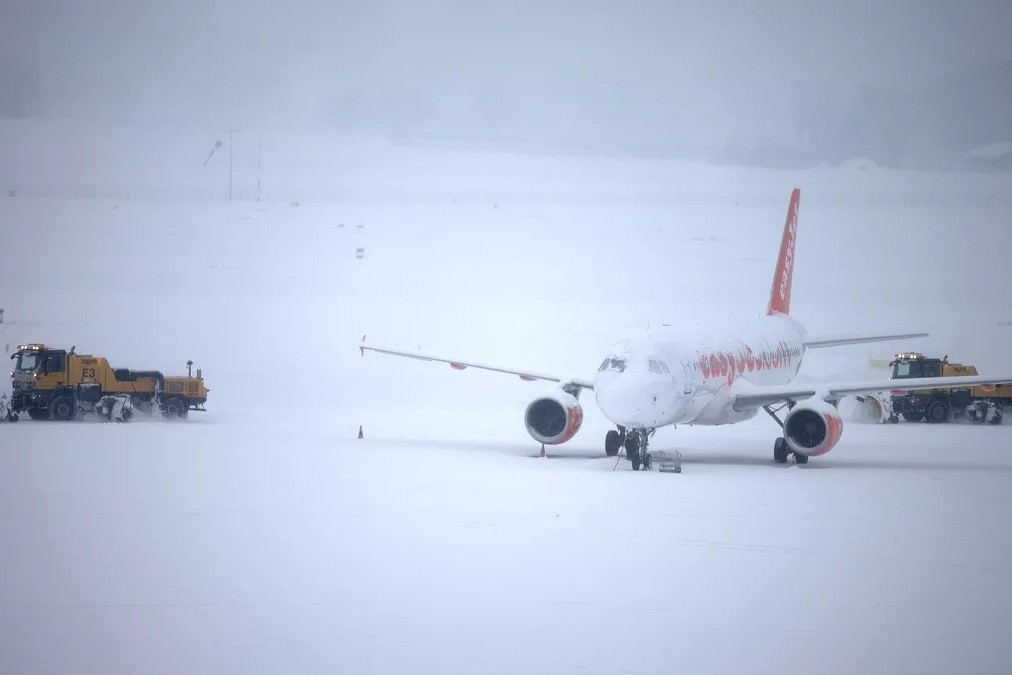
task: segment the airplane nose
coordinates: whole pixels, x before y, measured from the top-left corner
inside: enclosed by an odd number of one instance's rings
[[[654,428],[672,423],[681,407],[670,382],[659,379],[634,377],[620,374],[610,377],[601,377],[595,384],[595,396],[599,407],[604,415],[615,424],[630,428]]]

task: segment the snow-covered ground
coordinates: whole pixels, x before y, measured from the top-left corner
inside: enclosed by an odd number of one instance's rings
[[[587,421],[574,440],[540,460],[522,422],[523,409],[544,384],[357,352],[360,340],[575,375],[590,374],[613,338],[648,325],[753,316],[764,308],[790,187],[803,188],[793,311],[814,333],[928,329],[933,338],[905,344],[827,350],[807,356],[803,377],[866,375],[869,360],[912,348],[976,364],[983,372],[1012,371],[1008,329],[995,325],[1011,315],[1009,178],[910,174],[846,169],[783,173],[665,162],[483,155],[418,148],[386,151],[356,183],[329,201],[215,203],[131,200],[0,199],[1,344],[38,340],[106,356],[116,365],[183,373],[188,357],[202,368],[211,392],[207,410],[182,423],[74,424],[20,422],[0,425],[0,673],[519,672],[549,673],[790,672],[1010,672],[1012,609],[1012,427],[849,424],[837,449],[803,467],[771,464],[775,424],[764,416],[734,427],[664,429],[653,444],[683,452],[683,474],[633,473],[625,462],[602,457],[606,422],[587,399]]]

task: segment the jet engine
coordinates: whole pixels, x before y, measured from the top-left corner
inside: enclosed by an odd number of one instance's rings
[[[848,421],[877,424],[898,421],[892,410],[892,404],[887,393],[883,392],[873,392],[842,399],[840,407],[843,412],[842,417],[846,417]],[[843,409],[846,403],[853,400],[848,409]]]
[[[810,456],[817,456],[829,452],[842,437],[843,422],[836,408],[825,401],[817,400],[795,405],[784,419],[784,436],[791,451]]]
[[[525,421],[528,432],[538,442],[551,445],[556,445],[564,443],[571,439],[580,429],[583,419],[583,410],[577,398],[568,392],[558,391],[535,400],[528,405],[525,414]]]

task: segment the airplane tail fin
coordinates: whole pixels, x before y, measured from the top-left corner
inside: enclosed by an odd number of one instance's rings
[[[798,224],[798,212],[800,197],[800,189],[795,187],[792,192],[782,238],[780,250],[773,280],[767,314],[772,315],[778,313],[788,315],[790,311],[791,292],[795,255],[795,248]]]

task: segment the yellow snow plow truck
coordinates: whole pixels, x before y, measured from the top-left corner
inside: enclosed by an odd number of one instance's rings
[[[912,422],[927,421],[937,423],[964,419],[975,422],[994,424],[1001,424],[1005,411],[1012,411],[1012,383],[941,389],[891,392],[892,422],[900,415],[906,420]],[[947,356],[941,359],[926,357],[921,353],[905,352],[896,354],[895,359],[889,364],[893,370],[890,379],[899,380],[910,378],[973,376],[978,374],[975,366],[949,362]]]
[[[75,350],[54,349],[42,344],[20,345],[11,357],[15,362],[11,374],[13,391],[10,406],[13,416],[25,411],[32,420],[72,420],[91,413],[108,420],[127,421],[135,410],[151,413],[157,410],[167,418],[185,418],[190,410],[204,410],[208,392],[199,369],[195,378],[190,372],[193,362],[187,362],[188,376],[168,377],[155,370],[141,371],[111,367],[106,358],[75,353]]]

